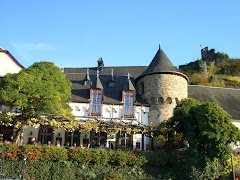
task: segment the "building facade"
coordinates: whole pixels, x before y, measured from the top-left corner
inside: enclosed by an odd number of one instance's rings
[[[97,67],[89,68],[64,68],[63,72],[72,83],[72,93],[70,106],[71,106],[73,115],[80,121],[94,121],[95,118],[99,121],[108,122],[124,123],[130,125],[142,125],[157,124],[170,118],[173,114],[173,110],[178,102],[187,97],[187,83],[188,79],[187,76],[181,73],[175,68],[159,46],[157,53],[148,67],[140,66],[118,67],[104,67],[102,57],[98,61]],[[101,132],[98,133],[94,132],[76,131],[73,138],[73,133],[68,134],[63,132],[56,133],[55,130],[48,130],[55,133],[48,138],[44,138],[56,143],[57,139],[61,139],[61,145],[69,141],[83,147],[92,147],[97,141],[101,146],[105,141],[107,147],[125,146],[131,148],[145,149],[148,142],[148,137],[142,133],[124,132],[117,133]],[[24,144],[30,138],[28,134],[37,135],[25,128]],[[38,135],[41,142],[44,143],[42,139],[41,135]],[[41,134],[42,130],[36,134]],[[28,128],[32,130],[33,127]]]
[[[179,101],[190,96],[202,102],[215,102],[232,116],[234,124],[239,127],[240,113],[240,89],[218,88],[202,86],[192,86],[188,85],[188,78],[174,67],[160,47],[148,66],[132,66],[110,67],[105,67],[102,58],[99,59],[96,67],[82,68],[63,68],[62,71],[72,83],[72,94],[70,100],[70,106],[75,119],[83,124],[90,123],[121,124],[127,128],[122,131],[109,131],[107,128],[99,131],[93,130],[75,129],[69,133],[59,128],[49,126],[37,128],[29,126],[24,129],[22,140],[23,143],[29,143],[32,138],[36,138],[40,144],[45,144],[49,142],[53,144],[59,143],[63,145],[67,144],[71,145],[75,144],[82,147],[96,147],[101,145],[105,145],[110,148],[114,148],[118,146],[124,146],[134,149],[136,148],[146,150],[149,139],[141,130],[137,134],[127,127],[139,127],[143,128],[147,125],[160,123],[167,120],[173,115],[173,111]],[[18,73],[18,62],[11,66],[13,59],[8,59],[10,67],[12,66]],[[4,55],[0,54],[1,65],[4,62],[1,60],[2,56],[5,63],[6,51]],[[2,74],[5,75],[5,71],[0,69]]]
[[[0,70],[0,78],[4,76],[8,73],[17,73],[21,70],[25,68],[12,56],[10,52],[0,47],[0,65],[1,63]]]

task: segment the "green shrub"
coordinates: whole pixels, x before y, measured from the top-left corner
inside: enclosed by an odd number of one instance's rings
[[[56,146],[45,147],[29,145],[5,144],[0,144],[0,151],[5,153],[3,165],[3,178],[19,178],[21,173],[22,159],[20,152],[31,153],[33,154],[28,154],[27,167],[24,178],[33,180],[36,179],[89,179],[128,179],[151,178],[159,178],[184,179],[193,179],[199,177],[198,179],[217,177],[220,175],[220,166],[217,158],[212,161],[199,156],[192,156],[189,151],[153,152],[134,151],[126,150],[117,150],[107,151],[100,149],[84,149],[78,148],[67,151],[66,149],[54,147]],[[224,170],[226,175],[229,171],[228,164]]]

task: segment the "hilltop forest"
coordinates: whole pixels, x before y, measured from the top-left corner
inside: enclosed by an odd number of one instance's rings
[[[189,64],[179,66],[179,70],[183,73],[187,75],[189,78],[189,84],[192,85],[201,85],[208,86],[221,87],[232,88],[236,88],[240,89],[240,59],[235,59],[229,58],[229,56],[228,55],[223,53],[218,52],[214,54],[216,58],[213,60],[211,60],[204,65],[204,61],[200,60],[193,62],[187,63]]]

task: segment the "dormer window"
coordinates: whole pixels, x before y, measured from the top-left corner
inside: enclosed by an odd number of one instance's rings
[[[92,82],[89,75],[89,69],[87,69],[87,71],[84,81],[84,85],[87,86],[91,86],[92,84]]]
[[[134,116],[134,107],[133,107],[135,99],[135,91],[129,90],[125,91],[123,91],[123,95],[124,109],[124,116],[130,116],[130,117]]]
[[[115,79],[113,75],[113,68],[112,70],[111,77],[109,81],[109,87],[114,87],[115,85]]]
[[[91,115],[99,115],[101,114],[101,110],[102,96],[102,89],[91,89],[91,95],[90,93],[91,97]]]
[[[114,82],[113,81],[109,81],[109,87],[114,87]]]

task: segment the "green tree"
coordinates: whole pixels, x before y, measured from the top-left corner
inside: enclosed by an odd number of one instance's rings
[[[208,103],[200,104],[197,100],[191,99],[185,99],[177,105],[174,111],[174,116],[170,120],[168,124],[169,128],[178,133],[183,133],[189,144],[190,150],[196,152],[205,156],[209,158],[215,158],[226,159],[231,154],[230,142],[236,142],[240,140],[239,131],[237,127],[231,123],[231,116],[225,111],[221,108],[215,103]]]
[[[196,73],[192,74],[190,74],[189,77],[189,84],[194,85],[210,85],[207,78],[202,74]]]
[[[236,142],[240,140],[238,128],[232,124],[230,119],[231,117],[228,113],[221,108],[215,103],[206,103],[202,104],[196,100],[192,99],[185,99],[178,104],[174,110],[174,115],[169,121],[165,122],[165,126],[168,142],[170,145],[172,142],[176,143],[176,138],[174,137],[178,134],[182,134],[182,140],[180,140],[180,145],[183,140],[189,144],[189,148],[187,152],[188,156],[187,160],[183,166],[175,170],[179,179],[215,179],[219,177],[221,169],[220,162],[222,162],[218,160],[225,160],[229,158],[231,151],[230,142]]]
[[[25,125],[31,124],[34,119],[34,123],[38,123],[42,120],[48,121],[52,121],[52,119],[57,119],[72,120],[71,110],[68,104],[68,100],[67,100],[71,93],[71,83],[65,76],[61,71],[62,70],[53,64],[55,63],[47,62],[37,62],[31,66],[26,69],[21,70],[18,74],[8,74],[1,79],[0,86],[0,103],[7,107],[11,107],[1,113],[1,117],[0,122],[1,125],[13,125],[20,129]],[[11,111],[13,107],[14,111]]]

